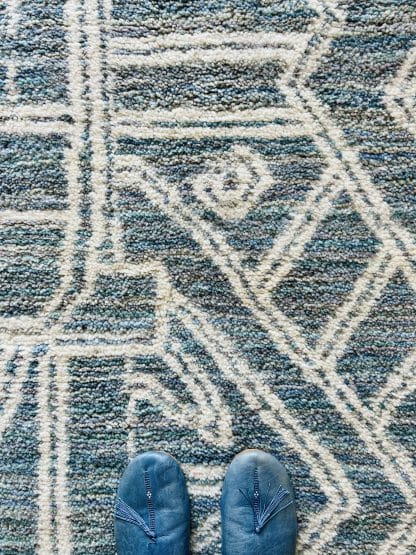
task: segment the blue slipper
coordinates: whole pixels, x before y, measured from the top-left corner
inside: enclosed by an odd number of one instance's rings
[[[225,477],[221,502],[222,524],[222,555],[294,555],[296,550],[297,525],[293,489],[288,475],[282,464],[272,455],[259,450],[245,450],[235,457],[228,470]]]
[[[189,499],[183,473],[177,462],[172,457],[165,453],[155,451],[142,454],[133,459],[126,469],[121,479],[118,490],[115,508],[115,532],[117,555],[140,555],[144,554],[159,555],[189,555],[189,536],[190,516]]]

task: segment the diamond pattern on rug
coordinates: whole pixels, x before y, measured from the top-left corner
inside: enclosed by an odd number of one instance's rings
[[[316,0],[171,0],[167,2],[119,0],[5,0],[0,9],[0,526],[1,554],[114,554],[113,507],[118,480],[130,457],[147,449],[167,449],[183,463],[192,499],[191,554],[216,555],[221,551],[219,501],[223,476],[233,456],[248,446],[273,452],[287,467],[294,483],[299,525],[298,554],[413,555],[416,543],[415,398],[416,339],[415,140],[416,12],[413,0],[336,1]]]

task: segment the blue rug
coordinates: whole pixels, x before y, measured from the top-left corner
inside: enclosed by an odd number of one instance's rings
[[[168,0],[66,0],[5,0],[0,11],[0,554],[114,555],[112,516],[117,481],[130,456],[147,449],[165,449],[183,464],[192,498],[192,554],[220,554],[219,496],[226,465],[244,447],[258,447],[277,455],[290,471],[296,491],[300,530],[299,553],[332,555],[414,555],[416,542],[416,8],[414,0]]]

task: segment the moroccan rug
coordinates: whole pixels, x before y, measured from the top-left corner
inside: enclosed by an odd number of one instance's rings
[[[416,554],[416,188],[416,5],[414,0],[142,0],[4,0],[0,14],[0,554],[114,555],[112,516],[117,481],[130,456],[148,449],[165,449],[183,464],[192,498],[192,554],[220,554],[219,496],[226,465],[245,447],[258,447],[277,455],[290,471],[296,491],[300,532],[299,554]]]

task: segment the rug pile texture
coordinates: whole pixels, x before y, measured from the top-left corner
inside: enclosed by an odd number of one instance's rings
[[[287,466],[296,489],[300,554],[409,555],[416,553],[416,8],[414,0],[140,0],[4,0],[0,6],[0,554],[114,555],[112,516],[117,481],[130,456],[148,449],[167,450],[183,464],[192,498],[192,554],[220,554],[219,496],[226,465],[244,447],[259,447],[276,455]]]

